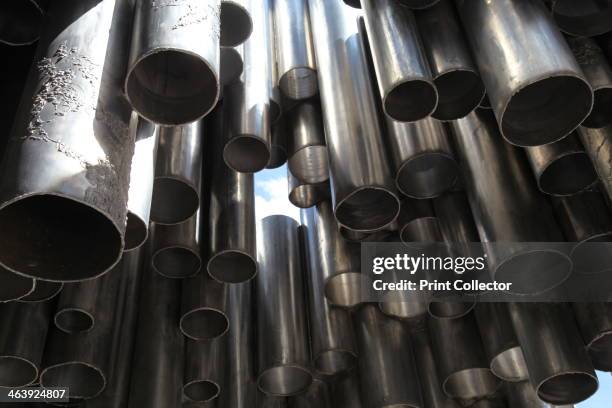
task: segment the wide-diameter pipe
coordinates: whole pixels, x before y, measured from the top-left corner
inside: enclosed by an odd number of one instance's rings
[[[293,108],[288,114],[288,120],[290,128],[287,139],[288,155],[288,166],[292,174],[300,180],[309,184],[314,184],[323,182],[329,179],[328,154],[325,139],[320,107],[316,102],[306,101]]]
[[[584,127],[579,127],[578,132],[579,137],[595,168],[608,199],[608,203],[612,202],[612,172],[610,169],[610,164],[612,161],[612,125],[599,129],[591,129]]]
[[[52,310],[52,303],[29,303],[11,302],[0,305],[0,387],[24,387],[35,382],[38,378],[42,360],[45,341],[51,318]]]
[[[330,198],[330,183],[327,181],[311,184],[301,181],[291,173],[291,170],[287,166],[288,196],[289,201],[295,206],[299,208],[308,208],[313,206],[320,202]]]
[[[10,0],[0,4],[0,42],[12,46],[19,46],[31,44],[35,42],[39,39],[41,26],[45,12],[46,1],[34,0]]]
[[[16,274],[0,266],[0,280],[3,284],[0,288],[0,302],[7,302],[20,299],[30,294],[35,290],[36,284],[36,280],[25,276]]]
[[[436,108],[438,101],[438,96],[436,88],[432,80],[432,75],[417,28],[413,12],[402,7],[398,2],[391,0],[362,0],[366,27],[380,93],[385,114],[394,120],[405,122],[417,121],[430,115]]]
[[[204,341],[196,341],[186,338],[185,355],[183,395],[190,401],[200,403],[205,403],[211,401],[216,400],[221,391],[222,382],[224,377],[225,359],[225,337]]]
[[[267,394],[275,396],[286,396],[298,394],[305,391],[310,385],[313,379],[308,369],[310,361],[310,354],[308,342],[308,325],[306,315],[306,303],[300,253],[297,222],[286,216],[274,215],[261,219],[257,232],[259,272],[255,279],[257,314],[257,335],[258,375],[257,382],[259,389]]]
[[[549,303],[510,303],[509,308],[514,327],[525,358],[531,383],[540,399],[546,402],[559,405],[577,403],[587,399],[597,391],[598,381],[593,366],[582,338],[568,305]]]
[[[315,378],[310,386],[305,393],[288,398],[287,404],[288,408],[309,408],[313,407],[328,408],[337,407],[332,405],[330,381],[323,377],[321,378]]]
[[[505,381],[515,382],[528,380],[529,376],[523,354],[513,327],[509,312],[506,303],[481,302],[475,307],[475,315],[480,333],[487,356],[490,362],[490,368],[493,374]]]
[[[359,370],[355,369],[341,376],[336,377],[331,383],[332,407],[337,408],[362,408],[363,406],[359,381]]]
[[[161,275],[171,278],[182,278],[194,276],[199,273],[202,265],[202,261],[200,253],[200,212],[198,212],[183,223],[170,225],[156,224],[151,225],[152,252],[151,263],[153,268]]]
[[[171,127],[158,127],[159,134],[157,156],[155,166],[155,175],[151,208],[151,221],[160,224],[174,224],[182,222],[193,216],[198,209],[200,201],[200,185],[202,174],[202,155],[203,125],[201,120],[188,125]]]
[[[227,285],[214,280],[207,274],[202,272],[194,277],[183,280],[182,292],[181,313],[179,324],[181,330],[185,336],[191,339],[199,341],[215,339],[225,334],[230,326],[226,312],[227,304]]]
[[[142,116],[152,122],[163,125],[181,125],[196,121],[210,112],[217,102],[220,90],[219,75],[220,57],[220,0],[201,0],[157,1],[139,0],[136,5],[136,10],[132,37],[129,68],[125,80],[126,95],[134,109]]]
[[[229,84],[239,79],[243,71],[244,65],[241,52],[233,47],[221,47],[220,52],[220,82],[222,86]]]
[[[307,284],[312,356],[314,367],[317,371],[325,375],[336,375],[351,369],[357,364],[357,352],[351,318],[349,311],[330,306],[325,296],[326,283],[336,274],[334,255],[335,249],[333,239],[338,234],[330,201],[325,201],[309,209],[301,209],[302,234],[305,263],[305,277]]]
[[[597,181],[597,175],[592,163],[576,135],[572,134],[560,141],[541,146],[527,147],[525,151],[540,190],[546,194],[562,196],[575,194],[588,188]]]
[[[577,2],[570,0],[545,0],[549,5],[554,19],[556,23],[562,31],[571,35],[590,37],[606,33],[612,30],[612,2],[609,0],[585,0]]]
[[[274,18],[276,49],[279,77],[279,86],[284,95],[292,99],[306,99],[315,95],[318,91],[318,84],[315,57],[313,45],[310,18],[307,0],[272,0],[272,11]]]
[[[451,188],[456,182],[459,170],[454,154],[450,139],[445,130],[443,124],[430,118],[411,123],[404,123],[391,120],[387,120],[387,144],[394,164],[396,186],[401,193],[409,197],[423,199],[436,197]]]
[[[387,318],[372,304],[365,304],[353,314],[360,355],[359,364],[359,372],[361,384],[368,387],[361,392],[367,408],[419,408],[423,406],[419,387],[419,382],[408,327],[399,321]]]
[[[512,283],[511,291],[515,293],[538,293],[564,282],[571,274],[571,262],[567,256],[554,248],[527,248],[520,242],[559,242],[563,240],[561,232],[555,221],[550,207],[537,189],[523,152],[500,138],[498,127],[490,111],[476,110],[465,117],[451,123],[469,200],[480,238],[488,255],[488,261],[492,280]]]
[[[481,398],[492,395],[497,389],[499,381],[492,373],[489,367],[489,363],[483,348],[483,341],[480,336],[474,315],[470,313],[460,318],[452,319],[442,319],[428,318],[428,325],[435,357],[444,392],[452,398],[468,399]]]
[[[251,4],[251,0],[222,0],[220,7],[220,45],[224,47],[234,47],[240,45],[250,37],[253,29],[253,23],[250,12]]]
[[[109,34],[116,4],[115,0],[70,0],[50,3],[47,21],[39,42],[37,58],[23,94],[23,100],[1,165],[3,177],[0,181],[0,229],[4,232],[0,238],[0,264],[11,270],[28,276],[54,281],[77,281],[102,275],[118,262],[123,248],[131,157],[135,143],[128,130],[130,112],[120,94],[120,87],[116,80],[123,66],[115,54],[122,48],[120,43],[109,44]]]
[[[34,290],[19,299],[20,302],[44,302],[53,298],[59,294],[63,288],[64,284],[60,282],[55,282],[36,280]]]
[[[335,215],[340,224],[357,231],[369,231],[383,228],[395,219],[399,210],[399,200],[395,192],[390,168],[386,159],[381,129],[377,117],[377,112],[373,89],[369,79],[363,45],[358,34],[358,26],[352,11],[339,1],[314,0],[309,2],[319,79],[324,123],[329,157]],[[352,101],[361,101],[357,105]]]
[[[423,44],[423,48],[428,60],[433,77],[433,81],[438,93],[438,104],[431,116],[436,119],[446,121],[461,118],[476,108],[483,99],[485,92],[485,88],[466,40],[453,4],[451,0],[442,0],[430,8],[415,13],[416,21]]]
[[[598,302],[585,303],[577,302],[571,304],[583,339],[595,369],[608,372],[612,371],[612,305],[608,303]]]
[[[612,240],[612,215],[601,193],[592,191],[571,196],[554,198],[553,203],[553,208],[568,241],[575,243],[570,253],[574,268],[574,274],[593,274],[605,272],[612,270],[612,256],[606,249]]]
[[[549,143],[563,138],[578,126],[590,113],[593,103],[593,92],[565,41],[542,2],[537,1],[503,0],[484,1],[456,0],[456,4],[470,43],[503,137],[511,143],[521,146],[535,146]]]

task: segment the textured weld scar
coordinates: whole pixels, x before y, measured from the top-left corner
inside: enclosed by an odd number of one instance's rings
[[[577,61],[581,65],[592,65],[597,64],[601,57],[601,51],[598,47],[593,44],[589,43],[583,43],[578,46],[571,47]]]
[[[159,1],[153,0],[152,4],[153,10],[159,10],[168,7],[187,7],[185,14],[178,18],[177,22],[171,26],[171,30],[175,30],[206,22],[209,18],[213,18],[213,21],[219,21],[220,15],[220,8],[209,4],[204,7],[200,1],[193,3],[193,0],[161,0]],[[219,24],[216,24],[213,35],[218,39],[220,35],[220,29]]]

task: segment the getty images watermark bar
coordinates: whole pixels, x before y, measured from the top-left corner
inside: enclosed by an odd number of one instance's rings
[[[6,388],[0,387],[0,403],[12,403],[35,402],[49,402],[53,403],[60,402],[69,402],[69,388],[52,387],[46,388],[37,387],[15,388]]]

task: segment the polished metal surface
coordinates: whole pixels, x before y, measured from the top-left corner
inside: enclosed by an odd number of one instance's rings
[[[287,396],[302,393],[309,387],[313,379],[308,367],[310,362],[310,354],[308,340],[308,324],[306,316],[306,304],[297,221],[282,215],[273,215],[262,219],[258,225],[257,233],[259,272],[255,279],[257,314],[257,340],[258,372],[257,385],[261,391],[274,396]]]
[[[273,0],[262,0],[258,6],[263,8],[265,12],[264,26],[263,29],[266,35],[265,40],[265,48],[267,53],[268,73],[268,77],[267,82],[269,91],[269,111],[270,123],[272,124],[278,121],[282,115],[283,109],[281,106],[283,97],[279,85],[279,77],[280,75],[278,65],[278,49],[276,33],[276,23],[273,10],[274,7]]]
[[[338,1],[312,0],[309,4],[317,64],[325,130],[328,149],[334,209],[337,220],[342,224],[356,231],[368,231],[382,228],[393,221],[399,211],[399,201],[395,192],[390,168],[385,157],[381,128],[377,120],[371,120],[377,117],[373,85],[369,80],[363,45],[359,36],[357,22],[351,10]]]
[[[198,209],[200,201],[200,186],[202,174],[202,161],[204,132],[202,120],[188,125],[171,127],[158,127],[158,144],[153,191],[153,195],[150,213],[151,221],[160,224],[175,224],[183,222],[193,216]]]
[[[200,243],[201,239],[200,222],[200,212],[198,212],[185,222],[178,224],[167,225],[159,224],[151,224],[152,255],[151,262],[153,269],[163,276],[171,278],[182,278],[194,276],[199,273],[202,266],[202,261],[200,253]]]
[[[593,92],[565,41],[542,2],[536,1],[498,0],[457,0],[456,4],[501,131],[506,141],[521,146],[536,146],[562,139],[578,126],[590,113],[593,103]]]
[[[220,52],[220,82],[221,86],[227,85],[239,79],[243,72],[244,64],[241,52],[233,47],[221,47]]]
[[[360,389],[359,376],[359,369],[354,369],[342,376],[337,377],[331,383],[332,405],[333,408],[362,408],[363,406]]]
[[[272,11],[274,18],[276,47],[275,47],[278,64],[278,84],[283,94],[292,99],[306,99],[315,95],[318,91],[318,86],[315,57],[312,36],[310,18],[307,0],[272,0]]]
[[[287,140],[289,136],[288,133],[289,132],[287,124],[286,116],[283,114],[276,122],[271,125],[271,154],[270,159],[266,167],[268,169],[274,169],[284,165],[287,161]]]
[[[19,299],[20,302],[44,302],[53,298],[59,294],[63,288],[64,284],[60,282],[55,282],[36,280],[34,290]],[[3,280],[8,287],[10,287],[9,280]]]
[[[504,383],[503,390],[510,407],[525,408],[554,408],[557,406],[552,406],[539,399],[529,380],[520,382]]]
[[[514,327],[525,358],[531,383],[540,399],[548,403],[560,405],[578,403],[588,398],[597,391],[598,381],[591,361],[578,328],[574,319],[570,318],[572,312],[568,305],[551,303],[510,303],[509,308]]]
[[[438,94],[432,79],[432,75],[417,28],[413,12],[401,6],[399,2],[392,0],[362,0],[363,11],[379,89],[385,114],[393,120],[408,122],[416,121],[427,117],[435,110],[438,103]]]
[[[609,204],[612,202],[612,165],[609,163],[612,163],[612,125],[599,129],[591,129],[580,126],[578,132],[579,137],[595,168],[608,199]]]
[[[485,90],[479,72],[468,45],[455,10],[452,0],[441,0],[430,8],[415,13],[416,21],[422,41],[424,50],[433,76],[433,82],[438,93],[438,104],[431,116],[436,119],[444,121],[454,120],[463,117],[476,108],[484,98]]]
[[[576,302],[572,304],[573,311],[581,334],[594,367],[598,370],[608,372],[612,371],[612,305],[608,303],[597,302],[585,303]]]
[[[319,183],[311,184],[300,181],[297,177],[293,176],[289,168],[287,168],[288,196],[289,201],[295,206],[299,208],[309,208],[325,200],[330,198],[330,185],[328,181],[326,181]]]
[[[11,0],[2,2],[0,6],[0,42],[12,46],[21,46],[31,44],[37,41],[40,35],[40,30],[45,12],[46,1],[34,0]]]
[[[549,5],[554,19],[559,28],[566,33],[576,36],[585,36],[590,37],[612,31],[612,2],[609,0],[583,0],[579,1],[567,0],[545,0]]]
[[[305,393],[288,398],[287,404],[288,408],[310,408],[314,407],[321,408],[332,408],[337,407],[332,404],[332,396],[329,382],[325,379],[314,379],[312,383]]]
[[[136,4],[136,10],[132,37],[129,66],[125,81],[125,92],[133,107],[141,116],[154,123],[168,126],[173,125],[183,125],[198,120],[210,112],[218,100],[220,89],[219,75],[220,59],[220,28],[221,0],[139,0]]]
[[[221,392],[222,382],[224,377],[226,337],[220,337],[212,340],[202,341],[195,341],[190,339],[186,339],[185,350],[185,360],[183,382],[183,394],[189,401],[203,403],[216,400]]]
[[[397,0],[400,4],[409,8],[418,10],[419,9],[425,9],[433,6],[437,4],[439,0]]]
[[[2,284],[0,287],[0,302],[7,302],[17,300],[29,295],[35,290],[36,284],[36,279],[31,278],[16,274],[0,266],[0,280]]]
[[[252,0],[221,0],[220,13],[220,20],[221,24],[220,31],[220,45],[226,47],[234,47],[240,45],[250,37],[253,29],[253,22],[251,18],[250,9]]]

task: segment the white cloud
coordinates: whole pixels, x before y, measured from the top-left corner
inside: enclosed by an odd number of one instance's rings
[[[288,199],[288,185],[286,175],[279,175],[266,180],[256,181],[255,196],[255,202],[256,218],[259,220],[270,215],[280,214],[290,216],[300,223],[300,216],[299,209],[290,203]]]

